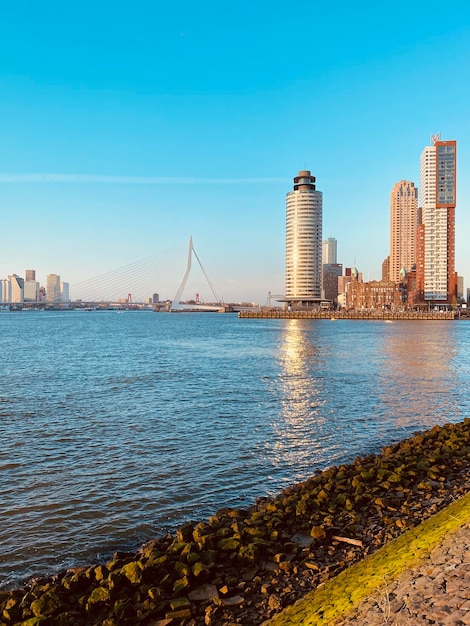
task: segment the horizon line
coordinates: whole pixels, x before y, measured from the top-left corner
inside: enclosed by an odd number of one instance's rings
[[[107,184],[161,185],[166,184],[249,184],[272,183],[285,183],[291,179],[285,178],[266,177],[244,178],[213,178],[191,177],[170,177],[148,176],[127,176],[80,174],[44,173],[27,173],[13,174],[0,172],[0,183],[8,184],[23,183],[33,184],[66,183]]]

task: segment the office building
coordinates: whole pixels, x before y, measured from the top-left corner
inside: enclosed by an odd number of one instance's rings
[[[0,279],[0,304],[4,304],[9,302],[8,295],[8,287],[9,283],[8,279]]]
[[[417,288],[420,294],[420,300],[424,302],[449,303],[455,302],[457,295],[457,275],[455,271],[455,218],[456,196],[456,141],[441,141],[440,134],[431,137],[431,145],[424,148],[420,161],[420,213],[418,220],[416,261],[417,277]]]
[[[389,269],[389,279],[396,283],[401,282],[400,274],[403,270],[410,271],[416,263],[416,232],[418,221],[418,191],[413,182],[402,180],[394,185],[390,195],[390,246]]]
[[[342,276],[343,268],[343,264],[333,263],[323,264],[323,280],[322,295],[324,299],[330,301],[333,305],[337,305],[338,301],[338,278]]]
[[[24,302],[34,303],[39,301],[39,284],[36,280],[36,270],[25,270],[24,289]]]
[[[337,264],[337,240],[331,237],[322,242],[322,298],[336,305],[337,304],[338,288],[338,282],[337,278],[342,275],[342,264]]]
[[[307,306],[318,305],[321,299],[322,267],[322,193],[316,190],[315,178],[310,171],[303,170],[293,179],[294,183],[293,191],[287,193],[286,200],[286,290],[285,299],[289,306]]]
[[[13,274],[8,276],[7,283],[7,290],[5,302],[12,303],[16,304],[23,303],[24,299],[24,279],[15,274]]]
[[[70,302],[70,297],[69,293],[70,289],[70,286],[68,282],[61,282],[60,285],[60,298],[61,302],[67,303]]]
[[[329,238],[326,240],[322,241],[322,265],[329,264],[337,264],[337,240],[334,238]]]
[[[24,302],[39,302],[39,283],[35,280],[30,280],[26,279],[24,282]]]
[[[49,274],[46,278],[46,302],[60,302],[61,298],[61,285],[60,276],[55,274]]]

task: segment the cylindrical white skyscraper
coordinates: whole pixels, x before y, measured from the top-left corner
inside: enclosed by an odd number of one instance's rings
[[[314,303],[318,304],[321,298],[322,256],[322,192],[316,190],[315,183],[315,178],[310,171],[302,170],[294,179],[294,190],[288,193],[286,197],[286,291],[285,300],[295,306],[310,306]]]

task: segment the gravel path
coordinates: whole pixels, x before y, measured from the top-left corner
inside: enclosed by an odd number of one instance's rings
[[[470,524],[465,524],[457,531],[446,536],[423,563],[403,573],[397,581],[379,589],[375,595],[369,598],[347,617],[338,622],[335,626],[345,626],[351,624],[366,626],[417,626],[421,625],[464,626],[470,625]]]

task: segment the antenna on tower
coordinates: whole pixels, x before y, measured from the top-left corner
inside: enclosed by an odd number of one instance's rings
[[[433,145],[437,144],[435,143],[441,141],[441,133],[439,132],[434,135],[432,133],[430,136],[432,146]]]

